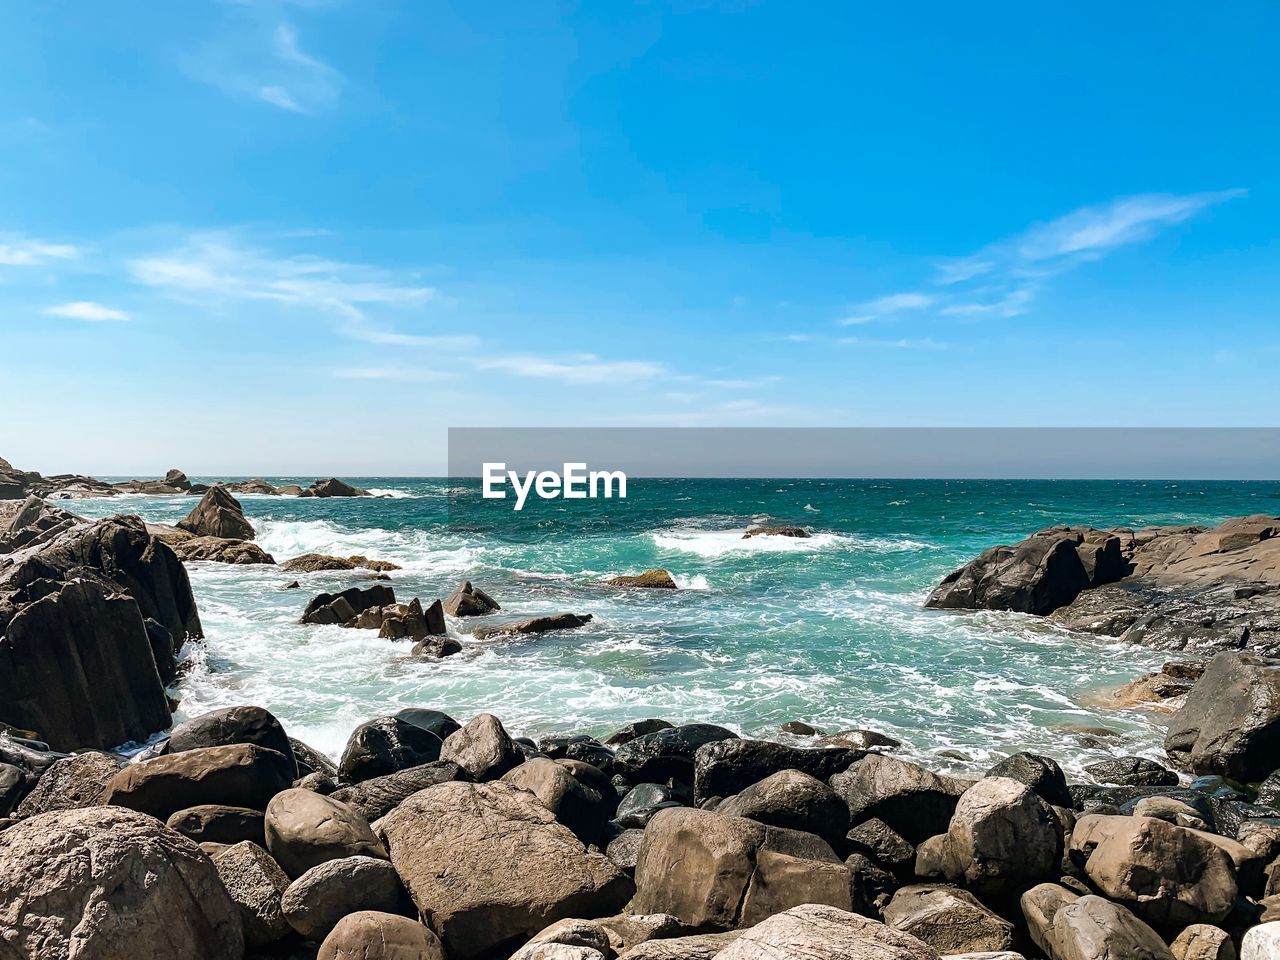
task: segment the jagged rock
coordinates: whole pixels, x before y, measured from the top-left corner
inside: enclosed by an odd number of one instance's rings
[[[372,910],[390,914],[410,916],[414,915],[412,904],[391,863],[386,860],[364,856],[351,856],[327,861],[309,869],[288,886],[281,899],[281,911],[291,928],[307,940],[321,941],[334,929],[343,917],[356,912]]]
[[[486,615],[500,609],[499,604],[484,591],[476,587],[469,581],[463,581],[443,603],[444,612],[452,616],[462,617]]]
[[[294,778],[295,766],[292,760],[275,751],[252,744],[233,745],[196,749],[137,762],[124,767],[108,782],[102,801],[149,814],[163,820],[180,810],[199,805],[218,804],[262,810],[274,795],[288,787]]]
[[[916,857],[916,848],[880,819],[872,818],[861,823],[847,832],[844,848],[852,853],[862,854],[891,872],[896,880],[905,882],[913,875]]]
[[[795,769],[786,769],[773,774],[726,799],[715,808],[721,816],[744,817],[764,824],[804,831],[818,835],[834,846],[840,844],[848,830],[849,816],[847,807],[843,800],[821,780]]]
[[[36,496],[30,496],[22,504],[6,525],[0,521],[0,555],[5,554],[47,542],[86,521],[63,509]]]
[[[308,572],[353,570],[359,568],[369,569],[380,572],[399,570],[400,566],[389,561],[370,559],[362,555],[353,555],[347,558],[314,553],[308,553],[290,559],[281,564],[281,570],[288,572]]]
[[[784,960],[791,958],[810,960],[938,960],[937,952],[919,939],[865,917],[822,904],[804,904],[771,917],[746,932],[716,955],[716,960]]]
[[[949,825],[943,866],[948,877],[984,894],[1003,893],[1048,879],[1060,872],[1063,850],[1062,829],[1052,808],[1027,785],[1007,778],[993,777],[980,780],[961,795]]]
[[[711,724],[689,724],[676,727],[670,727],[640,736],[618,747],[614,755],[613,772],[628,784],[672,782],[682,785],[686,791],[692,792],[695,779],[695,757],[698,750],[707,744],[722,740],[737,740],[737,735],[723,727]]]
[[[253,540],[256,535],[251,523],[245,518],[240,504],[224,486],[214,486],[206,493],[189,515],[177,524],[180,529],[186,530],[200,537],[210,537],[235,540]]]
[[[35,786],[16,808],[19,817],[28,817],[43,813],[101,805],[107,785],[121,767],[119,759],[109,753],[91,751],[56,760],[40,777]]]
[[[378,637],[395,640],[404,639],[423,640],[429,637],[444,635],[446,627],[441,602],[437,599],[424,611],[420,601],[416,598],[406,605],[403,611],[387,612],[388,608],[383,609]]]
[[[633,722],[616,731],[604,740],[605,745],[617,748],[639,737],[666,729],[671,729],[674,725],[665,720],[657,719],[646,719]]]
[[[384,776],[441,759],[442,740],[436,734],[402,717],[390,716],[369,721],[357,727],[349,739],[339,764],[339,777],[344,783],[352,784]]]
[[[1258,782],[1275,770],[1280,752],[1280,662],[1233,651],[1221,653],[1212,658],[1182,707],[1171,719],[1164,748],[1174,762],[1199,774],[1219,774],[1241,782]]]
[[[829,778],[829,784],[847,803],[853,823],[874,817],[882,820],[910,842],[917,844],[933,835],[946,833],[960,797],[970,785],[969,781],[934,774],[915,764],[888,756],[869,754],[850,765],[848,769]]]
[[[278,752],[296,764],[292,742],[276,717],[262,707],[249,705],[217,709],[202,714],[180,724],[173,729],[162,752],[173,754],[195,749],[240,743],[253,744]]]
[[[1083,770],[1100,783],[1133,786],[1175,786],[1179,783],[1177,774],[1157,763],[1148,759],[1134,756],[1114,758],[1086,765]]]
[[[467,779],[467,774],[456,763],[440,761],[413,766],[394,773],[367,779],[353,785],[336,790],[331,794],[332,798],[349,805],[361,812],[371,823],[385,815],[414,793],[440,783]]]
[[[240,540],[202,536],[187,539],[171,544],[176,555],[184,562],[195,561],[205,561],[235,564],[275,564],[274,558],[255,543]]]
[[[224,885],[240,912],[246,944],[252,946],[271,944],[282,938],[290,929],[281,910],[281,897],[288,885],[288,879],[273,858],[257,843],[242,841],[218,852],[211,858]]]
[[[678,586],[671,574],[665,569],[655,568],[636,575],[626,575],[614,577],[605,581],[606,585],[624,587],[667,589],[676,590]]]
[[[933,885],[911,885],[898,890],[884,912],[884,920],[887,925],[922,940],[940,953],[949,954],[1007,950],[1013,943],[1013,925],[983,905],[969,892],[953,887]]]
[[[411,650],[412,656],[416,658],[428,658],[441,659],[462,652],[463,648],[460,642],[453,638],[447,637],[432,637],[415,642]]]
[[[358,614],[372,608],[389,606],[396,603],[393,588],[380,584],[376,584],[365,588],[353,587],[336,594],[324,593],[318,594],[308,603],[300,622],[306,624],[337,624],[344,625],[356,618]]]
[[[320,946],[316,960],[445,960],[445,954],[438,938],[422,924],[402,916],[374,911],[361,911],[342,918]]]
[[[524,761],[524,756],[496,717],[491,714],[479,714],[460,729],[450,734],[445,740],[440,752],[439,759],[455,763],[468,773],[471,779],[480,782],[499,778]]]
[[[1194,923],[1214,923],[1228,916],[1237,895],[1236,869],[1229,855],[1205,835],[1150,818],[1086,815],[1079,820],[1071,836],[1071,855],[1100,892],[1132,909],[1137,915],[1157,925],[1179,926]]]
[[[1193,924],[1183,929],[1169,946],[1174,960],[1236,960],[1236,951],[1230,936],[1223,929],[1207,924]]]
[[[264,480],[255,478],[250,480],[223,484],[226,489],[236,493],[262,495],[275,495],[282,492],[285,488],[278,489]]]
[[[520,764],[501,776],[503,782],[528,790],[586,845],[599,844],[610,815],[610,808],[600,793],[581,783],[564,767],[551,759],[534,757]]]
[[[1195,682],[1203,672],[1203,664],[1195,663],[1193,671],[1183,669],[1193,663],[1173,661],[1165,664],[1161,670],[1143,675],[1100,698],[1103,705],[1113,708],[1145,708],[1164,711],[1174,709],[1180,701],[1192,688]]]
[[[277,793],[266,807],[264,825],[267,848],[290,877],[296,879],[312,868],[329,860],[355,856],[386,858],[386,851],[371,829],[367,820],[355,809],[334,799],[304,789],[292,788]]]
[[[369,491],[361,489],[335,478],[329,478],[322,480],[317,480],[300,492],[297,496],[326,498],[331,497],[363,497],[372,496]]]
[[[1070,807],[1074,805],[1064,774],[1059,765],[1050,758],[1027,752],[1018,752],[1000,761],[986,773],[986,777],[1003,777],[1019,781],[1027,785],[1051,806]]]
[[[503,625],[479,627],[473,633],[474,638],[481,639],[510,635],[523,635],[536,634],[556,630],[574,629],[585,625],[593,619],[593,614],[561,613],[537,617]]]
[[[389,851],[392,862],[424,918],[441,937],[451,960],[464,960],[504,948],[513,949],[553,921],[576,916],[598,916],[617,911],[631,896],[632,884],[604,855],[586,852],[579,840],[528,792],[503,783],[446,783],[423,790],[406,800],[378,823],[378,830]],[[497,874],[504,878],[499,885],[492,881]]]
[[[843,771],[866,754],[862,749],[836,748],[795,748],[767,741],[741,739],[731,736],[717,736],[697,749],[694,759],[694,801],[699,805],[713,797],[725,797],[737,793],[775,773],[784,770],[797,770],[823,781]],[[660,733],[658,739],[673,735]],[[725,733],[724,728],[711,728]]]
[[[24,960],[236,960],[244,954],[240,917],[215,868],[192,842],[169,830],[149,816],[114,806],[40,814],[0,831],[0,925],[6,957]]]
[[[246,841],[265,847],[264,811],[219,804],[203,804],[176,811],[166,821],[165,825],[198,843],[215,843],[230,846]]]
[[[1061,906],[1053,916],[1053,927],[1049,935],[1050,955],[1057,960],[1172,960],[1172,954],[1161,938],[1149,927],[1123,906],[1098,896],[1086,895]]]
[[[810,538],[811,534],[802,527],[794,526],[760,526],[748,529],[743,535],[742,539],[748,539],[759,536],[778,536],[792,538]]]

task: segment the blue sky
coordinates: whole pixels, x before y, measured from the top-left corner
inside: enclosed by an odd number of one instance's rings
[[[143,474],[178,465],[193,473],[438,473],[448,425],[1275,426],[1280,290],[1280,72],[1274,52],[1280,8],[1268,3],[1013,4],[301,2],[82,3],[14,0],[0,14],[0,437],[0,455],[26,468]]]

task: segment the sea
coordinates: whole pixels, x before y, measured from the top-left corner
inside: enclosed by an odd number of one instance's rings
[[[366,571],[287,574],[269,565],[188,564],[206,637],[186,645],[179,719],[233,704],[269,707],[293,735],[337,758],[356,724],[407,707],[436,707],[463,721],[483,711],[498,715],[513,735],[606,734],[642,718],[719,723],[743,735],[805,743],[778,731],[782,723],[799,720],[827,731],[871,729],[902,740],[902,754],[957,773],[978,773],[1006,754],[1025,749],[1053,755],[1070,771],[1112,754],[1161,757],[1162,715],[1105,708],[1104,692],[1164,663],[1167,653],[1064,630],[1041,618],[1006,612],[955,612],[924,609],[924,599],[942,577],[990,545],[1013,542],[1052,523],[1137,527],[1156,524],[1213,524],[1236,515],[1280,512],[1280,485],[1269,482],[681,479],[629,479],[626,499],[530,501],[524,510],[476,498],[465,484],[441,478],[348,477],[378,497],[323,499],[247,495],[239,498],[262,546],[280,562],[303,553],[359,554],[400,564],[389,580],[399,600],[444,598],[465,578],[490,593],[503,607],[493,617],[448,621],[464,652],[442,660],[414,658],[408,643],[379,639],[375,631],[299,624],[306,602],[315,594],[369,583]],[[128,512],[156,522],[175,523],[193,507],[193,497],[131,495],[64,504],[89,518]],[[476,625],[563,611],[593,614],[590,624],[574,630],[480,641],[469,636]],[[612,588],[603,580],[655,567],[667,568],[680,586],[676,591]],[[742,537],[757,524],[797,524],[812,532],[809,538]],[[272,484],[308,483],[314,478],[266,477]]]

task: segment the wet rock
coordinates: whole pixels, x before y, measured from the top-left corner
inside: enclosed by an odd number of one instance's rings
[[[281,910],[289,926],[305,939],[320,942],[334,929],[342,918],[350,914],[369,910],[398,915],[413,916],[415,911],[392,864],[386,860],[362,856],[353,856],[326,861],[308,870],[289,885],[281,897]]]
[[[585,625],[593,619],[592,614],[577,614],[567,612],[532,618],[502,625],[480,627],[473,632],[473,636],[480,639],[512,635],[527,635],[559,630],[574,629]]]
[[[655,568],[636,575],[626,575],[614,577],[605,581],[606,585],[625,587],[677,590],[677,585],[671,574],[664,569]]]
[[[394,773],[441,759],[442,742],[439,736],[401,717],[391,716],[369,721],[357,727],[349,739],[339,764],[339,777],[344,783],[353,784]]]
[[[106,960],[232,960],[244,955],[240,916],[213,864],[192,842],[171,831],[149,816],[115,806],[40,814],[0,831],[0,924],[8,955],[18,960],[72,960],[91,957]]]
[[[178,522],[177,526],[199,537],[208,537],[233,540],[255,540],[255,530],[245,517],[240,504],[224,486],[214,486],[207,491],[197,505],[186,518]]]
[[[798,770],[786,769],[771,775],[723,801],[715,810],[722,816],[744,817],[764,824],[804,831],[818,835],[834,846],[840,845],[848,830],[849,817],[847,807],[842,799],[822,781]]]
[[[632,884],[606,856],[587,852],[578,839],[529,793],[504,783],[446,783],[421,791],[398,806],[377,824],[393,864],[423,916],[439,934],[451,960],[464,960],[503,948],[512,949],[552,922],[568,917],[614,913],[631,897]]]
[[[208,711],[173,728],[163,752],[173,754],[195,749],[241,743],[254,744],[281,754],[296,765],[292,742],[275,716],[263,708],[255,706],[238,706]]]
[[[875,749],[895,749],[903,745],[900,740],[876,731],[860,729],[849,729],[820,737],[815,746],[821,747],[842,748],[865,751]]]
[[[792,720],[781,724],[779,728],[780,732],[796,736],[811,737],[816,737],[825,735],[823,731],[805,722]]]
[[[783,770],[800,771],[823,781],[845,770],[864,756],[864,751],[845,748],[795,748],[767,741],[741,739],[731,735],[727,737],[718,736],[697,749],[694,758],[694,801],[699,804],[712,797],[724,797],[738,793],[768,777]],[[671,734],[659,733],[655,737],[662,738]]]
[[[451,616],[464,617],[486,615],[501,609],[499,604],[485,592],[468,581],[463,581],[443,603],[444,612]]]
[[[411,652],[414,657],[421,658],[427,658],[442,659],[462,652],[463,648],[460,642],[452,638],[447,637],[432,637],[416,642],[412,648]]]
[[[308,603],[300,622],[312,624],[346,624],[364,611],[376,607],[385,607],[395,603],[394,591],[388,586],[378,584],[365,588],[351,588],[337,594],[321,593]]]
[[[1219,774],[1241,782],[1256,782],[1274,772],[1280,751],[1280,662],[1238,652],[1223,652],[1214,657],[1178,712],[1171,719],[1164,747],[1174,763],[1200,774]]]
[[[670,787],[660,784],[638,784],[624,795],[618,804],[614,820],[623,828],[644,828],[659,810],[680,806],[684,806],[675,796],[674,792]]]
[[[1000,761],[986,773],[986,777],[1004,777],[1024,783],[1052,806],[1072,807],[1073,803],[1064,774],[1057,762],[1050,758],[1027,752],[1018,752]]]
[[[766,525],[750,528],[744,533],[742,539],[748,539],[759,536],[778,536],[792,538],[810,538],[811,534],[802,527],[779,525]]]
[[[385,815],[410,796],[427,787],[447,782],[469,779],[468,775],[455,762],[437,761],[411,767],[386,775],[367,779],[353,785],[335,790],[331,795],[333,799],[346,804],[359,811],[371,823]]]
[[[916,849],[883,821],[874,818],[865,821],[848,831],[844,848],[855,853],[861,853],[891,872],[897,881],[904,882],[910,879],[914,873]]]
[[[318,750],[295,738],[289,737],[289,741],[296,764],[299,775],[303,776],[313,773],[321,773],[336,780],[338,773],[337,765],[327,756]]]
[[[822,904],[805,904],[771,917],[748,931],[716,955],[716,960],[762,960],[766,958],[804,958],[808,960],[936,960],[938,953],[919,939],[870,919]]]
[[[17,807],[17,814],[23,818],[43,813],[101,805],[107,785],[120,769],[120,761],[113,754],[91,751],[59,759],[46,769],[30,792]]]
[[[694,782],[694,760],[697,750],[706,744],[727,739],[736,739],[737,735],[726,729],[712,724],[689,724],[664,729],[638,737],[618,747],[614,757],[614,773],[630,783],[651,782],[655,783],[672,782],[683,784],[691,792]]]
[[[336,478],[330,478],[322,480],[317,480],[297,495],[304,497],[317,497],[321,498],[338,497],[362,497],[373,496],[368,491],[354,486]]]
[[[246,944],[256,946],[271,944],[282,938],[290,930],[281,910],[281,897],[288,885],[288,879],[273,858],[258,844],[246,840],[230,846],[214,855],[212,860],[224,885],[240,912]]]
[[[386,858],[386,851],[371,829],[367,820],[355,809],[334,799],[303,789],[292,788],[278,793],[266,807],[264,823],[267,848],[291,878],[298,878],[308,870],[329,860],[357,856]]]
[[[246,841],[265,847],[264,813],[260,810],[216,804],[206,804],[180,810],[171,815],[165,825],[198,843],[214,843],[230,846]]]
[[[480,782],[499,778],[509,771],[524,762],[524,756],[496,717],[490,714],[481,714],[447,737],[440,752],[440,759],[455,763],[468,773],[471,779]]]
[[[384,607],[378,636],[385,639],[399,640],[403,639],[424,640],[429,637],[440,636],[445,633],[445,621],[440,601],[436,600],[424,610],[419,599],[415,598],[402,610],[389,611]]]
[[[374,911],[362,911],[345,916],[324,940],[317,955],[317,960],[445,960],[445,954],[438,937],[420,923],[402,916]]]
[[[854,824],[873,817],[881,819],[911,843],[918,843],[934,835],[947,832],[961,794],[969,787],[971,782],[935,774],[915,764],[888,756],[869,754],[850,765],[848,769],[829,778],[829,785],[845,800]]]
[[[211,803],[262,810],[272,797],[289,786],[294,778],[295,767],[292,761],[279,753],[253,744],[235,744],[226,746],[195,749],[130,764],[119,771],[108,783],[103,796],[103,802],[147,813],[164,821],[176,811]]]
[[[1179,782],[1177,774],[1155,762],[1141,757],[1119,757],[1085,765],[1084,770],[1099,783],[1136,786],[1176,786]]]
[[[618,747],[642,736],[666,729],[671,729],[674,725],[665,720],[657,719],[646,719],[630,723],[607,737],[604,742],[607,746]]]
[[[898,890],[884,912],[884,921],[889,926],[920,939],[942,954],[950,954],[1007,950],[1013,943],[1013,925],[983,905],[969,892],[954,887],[933,885],[911,885]]]
[[[538,749],[545,755],[553,759],[570,759],[588,763],[607,774],[611,773],[614,759],[614,751],[593,737],[582,735],[558,736],[544,738],[538,742]]]

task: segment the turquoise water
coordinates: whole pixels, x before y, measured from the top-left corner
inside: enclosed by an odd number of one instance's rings
[[[1164,654],[1065,632],[1034,618],[1014,614],[926,612],[921,603],[940,577],[990,544],[1012,541],[1053,522],[1116,525],[1210,523],[1243,513],[1280,513],[1280,484],[1219,482],[775,480],[631,480],[626,501],[533,501],[518,515],[505,504],[451,500],[446,480],[349,478],[387,498],[330,500],[246,496],[241,499],[263,546],[280,561],[305,552],[358,553],[403,564],[391,581],[399,599],[445,597],[463,577],[487,589],[513,618],[570,609],[595,615],[587,628],[519,640],[473,641],[467,634],[479,620],[449,622],[465,651],[440,663],[414,660],[405,645],[378,639],[374,632],[296,624],[311,595],[361,582],[357,573],[299,575],[303,590],[280,589],[292,577],[272,568],[193,564],[190,572],[208,639],[187,649],[194,663],[183,689],[182,716],[235,703],[260,703],[278,714],[294,734],[335,755],[355,723],[406,706],[435,706],[463,719],[485,710],[499,714],[513,732],[536,736],[569,731],[603,734],[630,720],[653,716],[722,723],[743,733],[776,737],[778,724],[796,718],[830,730],[865,726],[902,738],[909,753],[958,770],[978,768],[1015,749],[1041,749],[1073,767],[1107,753],[1161,754],[1159,716],[1091,707],[1090,695],[1163,663]],[[193,506],[192,498],[132,496],[67,504],[87,516],[129,511],[155,521],[175,522]],[[678,592],[607,589],[599,580],[656,566],[669,568],[683,588]],[[809,540],[740,537],[749,524],[767,522],[804,524],[816,534]],[[1077,728],[1102,726],[1116,735],[1104,741],[1085,739]]]

